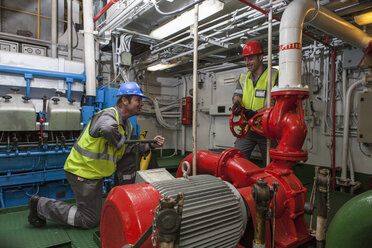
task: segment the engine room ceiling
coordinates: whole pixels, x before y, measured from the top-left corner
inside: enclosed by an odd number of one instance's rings
[[[189,26],[161,40],[150,37],[151,32],[162,25],[175,19],[181,13],[166,15],[159,13],[159,11],[167,13],[182,9],[195,2],[192,0],[163,0],[157,1],[158,10],[154,7],[154,0],[143,1],[134,8],[130,10],[127,16],[122,19],[113,27],[109,25],[109,17],[97,27],[99,32],[108,30],[117,35],[128,34],[133,35],[130,49],[134,59],[134,65],[141,69],[145,69],[151,66],[161,64],[170,66],[163,71],[170,75],[188,74],[192,71],[193,39]],[[222,10],[203,20],[199,21],[199,42],[198,67],[200,71],[218,71],[236,68],[244,66],[241,56],[242,44],[249,40],[258,40],[262,42],[265,50],[267,50],[267,30],[268,24],[266,16],[237,0],[219,0],[224,5]],[[372,33],[372,23],[361,27],[354,22],[354,16],[363,13],[372,11],[372,1],[366,0],[339,1],[321,0],[320,4],[366,32]],[[304,24],[304,30],[322,41],[328,40],[334,46],[343,46],[343,43],[309,25]],[[273,20],[273,45],[274,65],[278,63],[279,22]],[[290,1],[273,1],[273,15],[280,17]],[[267,11],[269,1],[262,0],[248,1]],[[303,47],[315,42],[304,36],[303,41]],[[134,4],[139,1],[132,0],[127,2]],[[192,5],[188,10],[194,11]],[[131,4],[125,7],[130,9]]]

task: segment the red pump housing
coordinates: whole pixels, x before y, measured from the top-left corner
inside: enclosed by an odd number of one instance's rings
[[[234,149],[226,150],[220,154],[215,154],[208,151],[197,151],[197,174],[210,174],[229,182],[234,185],[245,199],[249,207],[254,224],[255,213],[254,202],[251,191],[258,179],[265,179],[270,187],[275,180],[280,184],[276,198],[277,206],[276,213],[275,246],[281,248],[298,247],[313,238],[308,234],[308,228],[304,216],[304,206],[306,199],[306,189],[294,174],[291,168],[301,161],[307,161],[307,152],[301,149],[306,136],[307,130],[303,117],[302,100],[308,96],[308,92],[304,91],[285,91],[272,93],[272,97],[276,100],[276,105],[273,107],[260,112],[249,120],[249,124],[255,131],[268,138],[274,139],[278,142],[278,146],[274,149],[269,150],[272,161],[266,168],[260,168],[251,162],[245,159],[244,154],[240,150]],[[266,247],[271,247],[271,230],[266,227]],[[188,161],[192,166],[192,153],[181,162]],[[182,176],[182,170],[180,166],[177,172],[177,177]],[[260,121],[258,117],[262,117]]]

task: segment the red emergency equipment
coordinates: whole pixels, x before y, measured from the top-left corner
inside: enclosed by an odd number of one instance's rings
[[[190,97],[183,97],[182,100],[182,124],[185,125],[191,125],[192,121],[192,97],[188,96]]]

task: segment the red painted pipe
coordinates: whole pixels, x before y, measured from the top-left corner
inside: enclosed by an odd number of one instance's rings
[[[115,3],[119,1],[120,0],[110,0],[110,2],[106,4],[102,10],[94,17],[93,21],[96,22],[110,7]]]
[[[216,154],[208,151],[199,151],[196,153],[197,167],[197,174],[207,174],[212,175],[216,177],[220,177],[224,180],[233,184],[236,188],[243,187],[250,185],[256,181],[252,180],[251,176],[257,173],[262,172],[262,169],[245,158],[244,154],[240,150],[236,149],[229,149],[224,151],[220,154]],[[182,162],[181,164],[186,161],[191,165],[190,171],[192,171],[192,154],[189,154]],[[179,166],[176,177],[180,177],[183,175],[182,166]]]
[[[335,189],[335,176],[336,168],[335,164],[336,150],[336,145],[335,124],[335,90],[336,92],[335,85],[335,51],[334,47],[333,47],[326,42],[324,42],[316,38],[312,35],[308,33],[303,31],[302,33],[312,39],[318,42],[331,49],[332,53],[332,124],[333,130],[332,135],[333,145],[332,166],[332,187],[334,191]],[[268,12],[251,3],[245,0],[239,0],[239,1],[256,10],[266,15]],[[280,21],[280,18],[274,15],[273,14],[273,19]]]

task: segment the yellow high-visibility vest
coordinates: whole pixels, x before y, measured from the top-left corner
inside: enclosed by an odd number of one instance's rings
[[[110,176],[116,171],[116,163],[124,154],[126,145],[123,145],[121,149],[117,150],[114,146],[110,145],[107,140],[102,137],[94,138],[89,133],[89,129],[92,121],[97,115],[103,111],[115,111],[119,132],[128,137],[129,133],[125,133],[124,128],[119,123],[119,112],[113,107],[111,108],[105,109],[94,115],[72,149],[64,165],[64,170],[81,177],[89,179],[99,179]],[[130,132],[132,131],[132,127],[130,124]]]
[[[240,74],[240,83],[243,89],[242,104],[243,108],[254,110],[258,110],[264,107],[265,103],[267,87],[268,73],[267,68],[262,74],[259,79],[255,87],[254,88],[253,83],[250,77],[251,71],[245,74]],[[279,71],[273,68],[272,71],[272,86],[274,86]],[[242,86],[244,81],[244,87]]]

